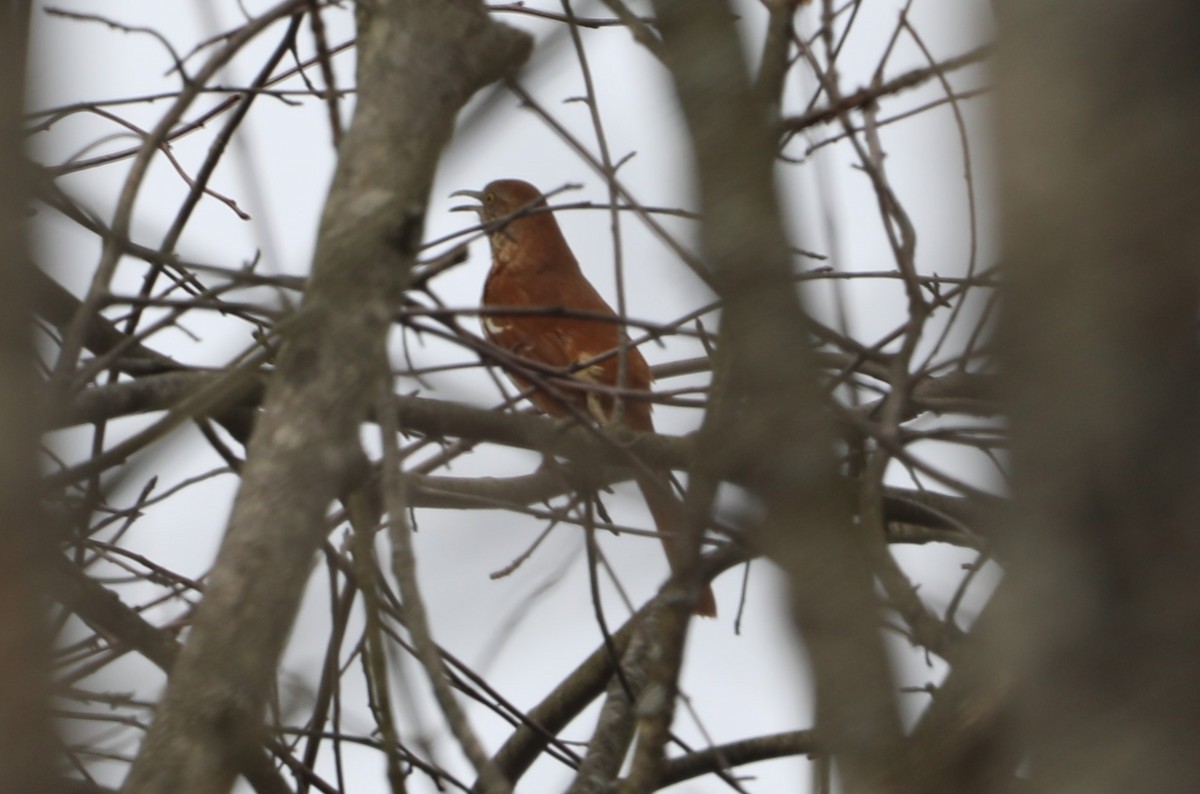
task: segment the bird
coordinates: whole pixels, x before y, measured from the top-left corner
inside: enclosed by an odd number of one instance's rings
[[[623,381],[619,354],[622,330],[617,315],[587,278],[540,191],[530,183],[510,178],[491,181],[482,191],[460,190],[450,195],[467,197],[479,203],[452,209],[476,212],[487,230],[493,259],[482,291],[483,308],[548,309],[543,315],[532,311],[509,315],[486,311],[482,317],[484,336],[492,344],[543,370],[547,367],[571,374],[567,378],[541,378],[537,384],[510,372],[509,377],[539,410],[554,417],[583,415],[604,426],[616,416],[625,427],[638,432],[654,432],[650,403],[643,395],[649,395],[652,377],[648,364],[636,347],[625,347]],[[669,471],[641,471],[635,478],[654,520],[670,564],[676,568],[685,526],[681,504],[668,492]],[[702,617],[716,617],[717,607],[711,587],[703,587],[693,611]],[[621,389],[587,389],[588,384]]]

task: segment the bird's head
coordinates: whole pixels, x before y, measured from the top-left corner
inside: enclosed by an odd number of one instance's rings
[[[495,262],[508,266],[516,264],[523,269],[539,270],[549,266],[556,268],[575,261],[555,219],[548,209],[544,195],[532,185],[521,180],[502,179],[491,182],[481,191],[461,190],[450,195],[470,197],[479,203],[455,207],[451,211],[471,211],[476,213],[487,231]]]
[[[482,222],[489,223],[535,207],[544,207],[546,203],[542,193],[532,185],[524,181],[512,179],[501,179],[489,183],[482,191],[462,190],[451,193],[452,197],[464,196],[475,200],[480,203],[453,207],[451,211],[469,211],[477,213]]]

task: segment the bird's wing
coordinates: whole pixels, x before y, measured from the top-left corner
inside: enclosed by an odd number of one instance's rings
[[[576,379],[609,387],[617,382],[618,356],[610,355],[592,364],[585,363],[614,350],[620,342],[620,327],[614,323],[565,315],[510,315],[496,314],[484,317],[483,326],[489,341],[520,357],[546,366],[565,369],[577,367],[571,374]],[[585,278],[549,278],[518,286],[509,281],[493,282],[485,295],[485,302],[498,308],[504,305],[531,307],[562,307],[568,310],[614,316],[612,309]],[[601,423],[609,421],[614,407],[612,396],[600,392],[561,388],[558,392]],[[638,351],[631,347],[627,354],[627,370],[624,383],[630,388],[648,390],[650,381],[648,366]],[[635,402],[625,422],[639,431],[651,429],[648,404]],[[561,401],[547,394],[536,393],[530,397],[543,411],[555,415],[566,413]],[[526,389],[531,385],[519,378],[513,378],[520,389]]]

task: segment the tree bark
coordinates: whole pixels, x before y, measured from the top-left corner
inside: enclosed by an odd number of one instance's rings
[[[481,4],[472,0],[382,0],[358,3],[358,102],[352,123],[342,143],[337,172],[323,213],[309,290],[283,345],[248,452],[247,462],[227,533],[191,632],[173,672],[166,693],[124,788],[125,792],[227,792],[244,758],[260,744],[262,711],[317,548],[323,536],[326,512],[343,487],[346,467],[358,452],[358,431],[379,378],[386,377],[385,339],[422,235],[425,206],[438,155],[451,134],[455,116],[474,91],[520,64],[529,52],[529,37],[490,20]]]
[[[1024,696],[1024,723],[1034,790],[1053,792],[1200,791],[1200,760],[1193,742],[1200,723],[1200,690],[1195,685],[1200,649],[1200,357],[1196,325],[1200,312],[1200,165],[1194,138],[1200,126],[1200,54],[1194,44],[1200,9],[1179,0],[1149,7],[1133,3],[1020,0],[996,6],[1001,26],[999,98],[1007,298],[1001,337],[1012,427],[1013,488],[1016,506],[1005,548],[1016,597],[1008,616],[1008,641]]]
[[[39,591],[53,547],[52,535],[38,504],[36,397],[31,303],[35,270],[29,255],[25,226],[28,208],[29,168],[24,159],[23,111],[30,4],[26,2],[7,3],[0,21],[0,253],[0,411],[0,664],[0,791],[54,791],[55,739],[48,708],[49,635]]]
[[[698,482],[743,481],[766,512],[756,540],[789,578],[793,613],[816,677],[818,730],[825,750],[836,755],[848,791],[902,791],[900,729],[867,555],[852,516],[847,483],[838,476],[833,451],[833,422],[818,388],[803,311],[792,280],[792,262],[773,185],[774,146],[764,97],[751,87],[729,4],[716,0],[658,0],[654,3],[663,40],[662,57],[670,71],[691,138],[699,187],[703,253],[724,306],[710,406],[700,433],[698,461],[689,486],[689,500],[712,497],[695,493]],[[653,791],[663,772],[661,747],[668,715],[645,720],[624,792]],[[651,675],[667,686],[675,685],[665,670]]]

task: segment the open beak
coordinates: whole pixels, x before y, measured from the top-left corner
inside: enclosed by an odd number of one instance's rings
[[[450,211],[471,211],[481,215],[482,209],[482,202],[485,194],[481,191],[463,190],[459,190],[450,194],[451,198],[460,196],[470,198],[480,203],[479,204],[461,205],[450,208]]]

